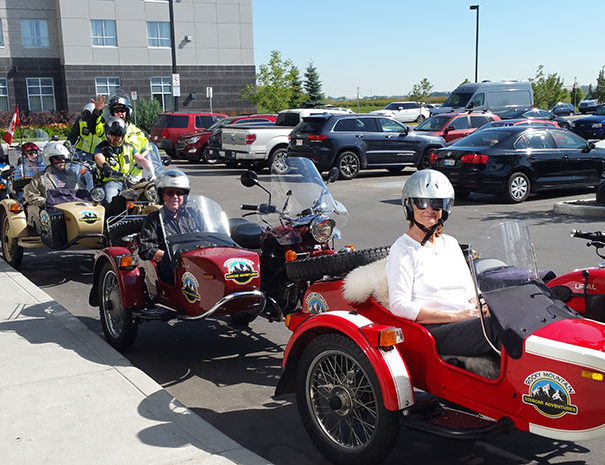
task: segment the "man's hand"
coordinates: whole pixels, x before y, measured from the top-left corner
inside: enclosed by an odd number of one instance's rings
[[[104,108],[108,106],[105,102],[105,96],[103,95],[98,95],[94,98],[91,98],[91,102],[95,104],[95,111],[100,115]]]
[[[154,255],[153,258],[154,261],[159,262],[161,261],[165,253],[163,250],[157,250]]]
[[[104,177],[111,177],[112,173],[112,170],[110,166],[106,161],[102,166],[101,168],[101,172]]]

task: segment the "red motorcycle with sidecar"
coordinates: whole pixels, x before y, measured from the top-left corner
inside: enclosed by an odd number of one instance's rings
[[[477,298],[484,298],[501,330],[502,347],[495,347],[492,355],[481,357],[449,357],[439,354],[431,334],[421,324],[400,318],[389,312],[384,259],[354,270],[345,277],[322,278],[308,286],[301,311],[286,316],[286,326],[293,331],[284,354],[283,373],[275,394],[295,391],[301,419],[309,435],[323,454],[335,463],[344,465],[378,463],[391,451],[401,425],[449,438],[477,439],[486,435],[516,429],[559,440],[580,441],[605,435],[605,325],[582,317],[553,296],[540,280],[527,228],[521,221],[497,224],[470,244],[469,263],[477,288]]]
[[[196,320],[214,316],[260,314],[265,308],[265,295],[260,290],[260,264],[258,254],[240,247],[230,238],[228,220],[220,205],[207,197],[190,194],[185,207],[199,227],[197,232],[165,236],[166,248],[173,266],[174,279],[171,283],[158,277],[157,263],[140,260],[137,254],[139,243],[137,234],[123,238],[124,247],[108,247],[99,252],[96,258],[93,271],[93,285],[89,297],[89,304],[100,308],[100,319],[107,342],[118,350],[126,350],[134,343],[140,323],[155,320]]]

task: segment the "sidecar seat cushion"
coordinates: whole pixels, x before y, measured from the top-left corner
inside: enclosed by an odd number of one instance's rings
[[[343,295],[344,299],[351,303],[363,303],[370,297],[372,297],[385,308],[389,310],[388,284],[387,282],[386,269],[387,257],[369,264],[358,267],[348,273],[344,280],[343,291]]]
[[[488,355],[473,357],[469,357],[454,355],[442,355],[441,357],[445,362],[481,376],[488,379],[497,379],[500,374],[500,358],[496,353]]]

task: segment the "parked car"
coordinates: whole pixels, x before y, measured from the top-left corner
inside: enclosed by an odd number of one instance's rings
[[[499,121],[500,118],[490,112],[476,112],[471,111],[463,113],[449,113],[432,116],[415,128],[417,132],[434,134],[443,137],[447,143],[467,136],[483,125],[493,121]]]
[[[430,166],[446,174],[454,186],[458,198],[467,196],[472,192],[481,192],[501,195],[509,202],[517,203],[525,201],[530,193],[539,190],[598,186],[605,172],[605,150],[597,148],[586,140],[570,131],[554,128],[533,128],[518,125],[514,126],[486,129],[478,131],[446,148],[435,151],[430,155]]]
[[[360,114],[356,115],[315,115],[304,117],[302,122],[291,131],[287,157],[298,156],[309,158],[314,162],[320,172],[329,170],[333,165],[339,169],[339,179],[354,179],[362,168],[385,168],[392,172],[400,172],[407,166],[423,167],[428,160],[431,151],[444,146],[444,138],[434,135],[416,133],[407,126],[391,118],[374,114]]]
[[[240,162],[236,160],[235,154],[229,150],[225,150],[222,146],[222,132],[225,127],[238,126],[236,125],[228,125],[215,129],[212,133],[206,145],[203,150],[202,159],[209,163],[223,163],[228,167],[234,168],[240,165]],[[264,122],[260,122],[246,123],[246,127],[250,128],[257,127],[271,127],[275,125],[275,121],[266,121]]]
[[[208,113],[188,113],[164,112],[159,115],[154,122],[151,131],[151,141],[161,149],[165,150],[168,155],[172,156],[176,155],[175,148],[178,138],[183,135],[192,133],[206,129],[220,119],[228,116],[224,114]]]
[[[204,149],[212,133],[226,125],[232,125],[274,122],[278,115],[241,115],[241,116],[222,118],[216,122],[206,130],[197,132],[193,134],[187,134],[180,137],[177,142],[175,148],[178,158],[184,158],[193,163],[198,163],[202,161],[208,161],[203,156]]]
[[[571,125],[570,121],[562,117],[556,115],[549,111],[540,109],[532,109],[527,111],[508,111],[502,115],[501,114],[502,119],[517,119],[521,118],[526,119],[532,119],[556,121],[561,129],[569,129]]]
[[[533,95],[533,90],[530,81],[504,81],[498,82],[484,81],[479,83],[466,83],[459,86],[453,91],[440,108],[431,110],[431,115],[433,115],[455,111],[462,111],[471,109],[476,110],[488,110],[502,117],[501,113],[510,110],[522,110],[526,111],[532,108],[534,102]]]
[[[587,139],[605,139],[605,104],[598,106],[592,115],[580,118],[574,121],[571,127],[572,131]]]
[[[557,116],[567,116],[572,115],[576,112],[575,111],[574,105],[568,102],[559,102],[549,111],[552,113],[556,115]]]
[[[429,109],[423,104],[415,102],[391,102],[384,109],[370,112],[372,114],[387,116],[404,123],[411,122],[416,122],[420,123],[427,119],[430,115]]]
[[[559,128],[559,124],[553,120],[545,120],[533,119],[520,118],[516,119],[508,119],[490,122],[491,123],[487,123],[477,130],[481,130],[489,128],[498,127],[514,126],[518,125],[534,127],[552,127]]]
[[[591,94],[589,94],[579,103],[578,108],[581,114],[590,113],[594,112],[601,103],[602,103]]]

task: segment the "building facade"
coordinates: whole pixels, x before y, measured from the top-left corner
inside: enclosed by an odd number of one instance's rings
[[[174,110],[171,27],[168,0],[0,0],[0,111],[11,111],[17,103],[22,111],[79,111],[96,94],[112,95],[117,89],[122,89],[129,97],[157,99],[165,110]],[[176,67],[181,92],[177,102],[179,111],[209,111],[219,112],[238,114],[254,112],[255,106],[240,99],[240,90],[255,80],[251,0],[172,0]],[[212,87],[212,103],[207,96],[207,87]]]

